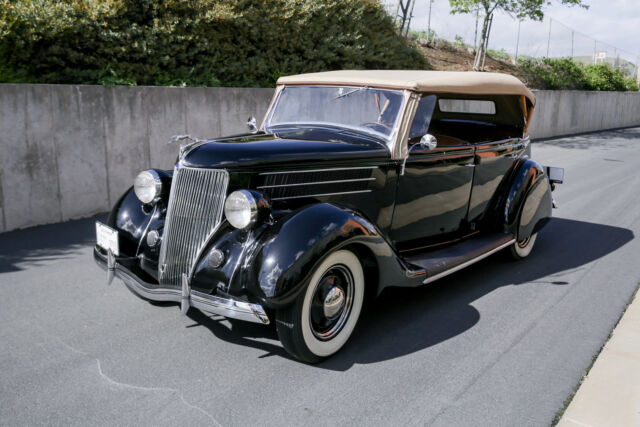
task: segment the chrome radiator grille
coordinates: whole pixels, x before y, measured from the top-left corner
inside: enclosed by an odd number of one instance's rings
[[[171,186],[168,209],[163,234],[159,263],[159,282],[161,286],[177,288],[181,286],[181,277],[183,273],[190,274],[195,259],[216,227],[221,222],[228,183],[228,173],[224,170],[201,169],[182,167],[175,169]]]

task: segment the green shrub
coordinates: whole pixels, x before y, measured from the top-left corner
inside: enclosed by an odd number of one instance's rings
[[[638,87],[633,80],[625,77],[621,70],[615,69],[606,64],[590,65],[585,66],[575,62],[568,58],[558,58],[554,59],[548,58],[537,59],[531,58],[518,58],[518,71],[525,79],[530,87],[541,89],[590,90],[625,91],[632,90],[638,91]]]
[[[621,70],[615,69],[606,64],[599,64],[595,65],[588,65],[584,67],[584,74],[585,88],[589,90],[608,91],[624,91],[629,90],[627,82],[624,75]]]
[[[625,78],[625,84],[627,88],[628,91],[640,91],[640,88],[636,79],[632,78]]]
[[[519,58],[518,63],[518,67],[520,71],[531,86],[542,89],[577,89],[584,89],[584,76],[583,67],[579,64],[567,58],[555,59],[544,58],[540,59],[524,58]]]
[[[410,41],[398,36],[392,20],[376,0],[30,0],[0,0],[0,82],[135,84],[144,85],[271,86],[280,75],[346,68],[399,68],[420,69],[429,68],[426,60]]]

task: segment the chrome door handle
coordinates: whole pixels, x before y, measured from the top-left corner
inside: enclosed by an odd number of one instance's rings
[[[515,154],[510,154],[505,157],[509,158],[516,158],[520,156],[518,153],[513,153]]]
[[[468,167],[475,167],[475,164],[473,163],[466,163],[468,164],[464,164],[463,166]]]

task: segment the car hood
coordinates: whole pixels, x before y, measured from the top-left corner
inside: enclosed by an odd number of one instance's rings
[[[194,148],[189,150],[180,162],[181,166],[204,168],[220,168],[231,169],[243,167],[252,168],[269,168],[279,166],[303,166],[307,164],[334,164],[365,160],[382,161],[391,158],[387,148],[378,143],[354,141],[347,138],[324,141],[301,139],[282,138],[274,134],[267,134],[261,133],[211,140],[198,145]]]

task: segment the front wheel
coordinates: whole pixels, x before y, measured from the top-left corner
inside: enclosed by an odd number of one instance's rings
[[[515,260],[519,260],[527,257],[531,252],[535,243],[537,237],[537,233],[532,235],[527,239],[519,242],[515,241],[511,247],[511,255]]]
[[[357,323],[364,299],[364,275],[361,263],[353,252],[346,250],[339,250],[329,255],[314,272],[306,288],[291,306],[276,313],[276,324],[278,335],[285,349],[299,360],[309,363],[316,363],[332,355],[341,349],[350,337]]]

